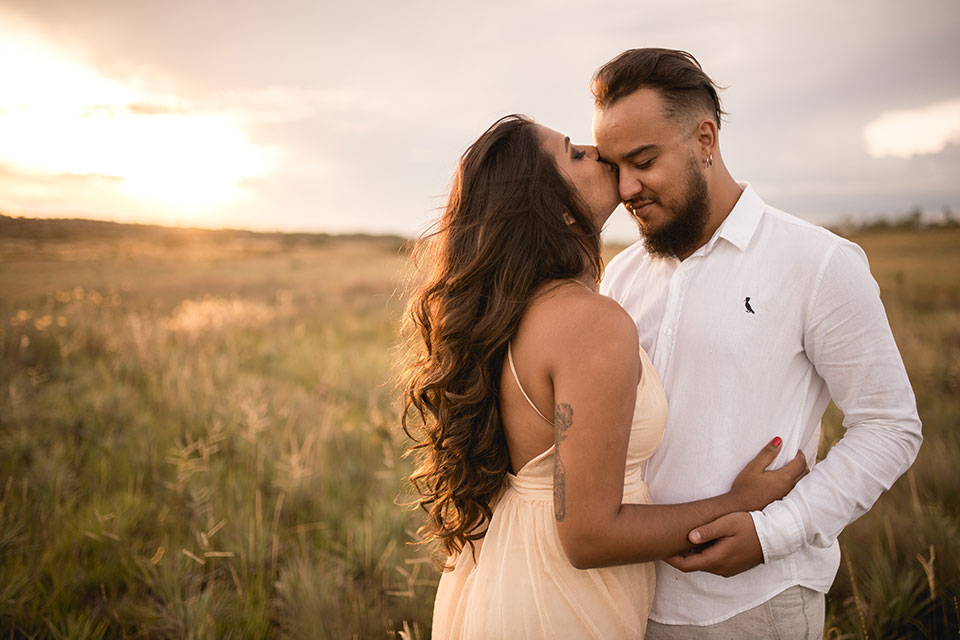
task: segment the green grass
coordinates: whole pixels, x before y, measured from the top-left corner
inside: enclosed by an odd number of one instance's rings
[[[0,236],[0,638],[374,638],[427,637],[437,576],[423,549],[410,544],[420,516],[403,508],[408,470],[392,389],[393,346],[402,305],[399,281],[410,265],[397,239],[308,237],[116,227],[24,228]],[[828,638],[947,637],[957,635],[960,586],[960,429],[960,232],[881,232],[857,238],[867,250],[917,394],[926,439],[916,466],[875,507],[841,536],[845,560],[828,601]],[[839,436],[839,415],[832,408],[825,422],[824,449]]]

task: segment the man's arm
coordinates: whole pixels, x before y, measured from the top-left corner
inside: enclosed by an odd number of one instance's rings
[[[671,564],[684,571],[702,570],[732,576],[761,562],[776,560],[809,546],[826,547],[832,545],[843,528],[864,514],[912,463],[923,439],[914,396],[880,299],[878,287],[869,272],[865,254],[857,245],[841,240],[823,260],[806,316],[804,340],[806,355],[824,381],[833,400],[844,415],[845,434],[824,459],[785,498],[751,514],[731,514],[691,531],[691,541],[717,539],[716,543],[699,554],[670,560]]]

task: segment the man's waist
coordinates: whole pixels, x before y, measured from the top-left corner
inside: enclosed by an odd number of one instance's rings
[[[834,545],[827,548],[809,547],[787,558],[758,566],[730,578],[726,578],[703,572],[683,573],[662,562],[656,562],[657,578],[655,596],[650,618],[662,624],[682,624],[703,626],[720,622],[765,602],[785,589],[798,584],[824,593],[828,591],[835,577],[840,560],[839,547]]]

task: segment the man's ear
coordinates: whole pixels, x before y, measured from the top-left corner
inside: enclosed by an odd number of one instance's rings
[[[716,153],[718,140],[718,129],[716,124],[710,117],[703,120],[698,124],[694,134],[697,153],[701,163],[705,163],[709,159],[712,164],[712,156]]]

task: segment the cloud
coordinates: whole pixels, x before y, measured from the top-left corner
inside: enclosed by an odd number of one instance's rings
[[[232,114],[245,121],[259,124],[291,122],[306,120],[322,115],[350,113],[364,107],[364,97],[356,91],[344,89],[334,89],[330,90],[282,85],[270,85],[262,88],[226,91],[198,103],[197,107],[204,107]]]
[[[902,158],[941,153],[949,143],[960,143],[960,98],[942,101],[915,109],[887,111],[864,127],[863,134],[868,153],[875,158],[893,157]]]

